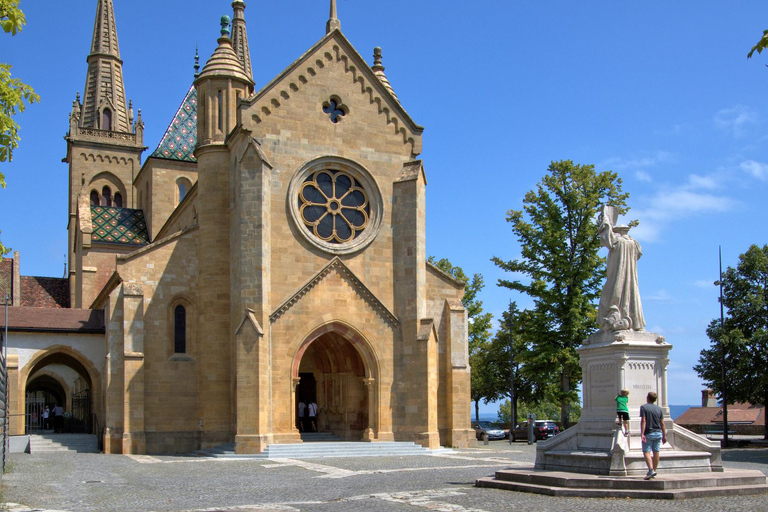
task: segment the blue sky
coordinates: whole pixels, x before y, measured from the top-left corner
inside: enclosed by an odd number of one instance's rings
[[[338,1],[342,31],[370,64],[373,46],[382,46],[386,73],[407,112],[425,128],[423,155],[427,176],[427,254],[448,258],[469,273],[482,273],[487,285],[482,294],[485,309],[498,318],[511,298],[524,307],[530,303],[495,284],[504,275],[490,263],[490,257],[517,258],[520,250],[505,219],[507,210],[521,208],[524,194],[535,186],[552,160],[569,159],[620,173],[632,208],[629,216],[641,224],[631,232],[644,246],[638,274],[648,329],[665,335],[672,344],[669,391],[671,404],[699,404],[702,385],[692,368],[707,340],[704,329],[719,313],[717,294],[718,246],[722,244],[724,265],[733,265],[751,243],[766,244],[768,188],[768,55],[745,58],[768,25],[767,1],[722,2],[678,0],[674,2],[556,1],[552,2],[395,0],[377,2]],[[13,74],[33,86],[43,99],[18,118],[22,140],[12,163],[1,164],[9,187],[0,191],[0,226],[3,242],[21,253],[23,275],[61,276],[66,249],[67,167],[63,162],[68,116],[76,91],[83,92],[96,0],[49,2],[21,0],[29,24],[19,36],[0,36],[0,60],[13,64]],[[114,0],[127,95],[142,112],[149,151],[155,148],[192,80],[195,45],[199,44],[202,65],[215,48],[219,16],[232,13],[229,0],[195,0],[159,2]],[[328,0],[249,1],[246,15],[256,87],[263,86],[324,35]]]

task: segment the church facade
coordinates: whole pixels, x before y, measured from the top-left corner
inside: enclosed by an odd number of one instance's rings
[[[379,442],[409,440],[430,448],[472,445],[466,310],[462,307],[463,284],[427,262],[425,217],[426,173],[420,155],[423,129],[410,118],[385,76],[379,48],[370,66],[343,36],[333,0],[325,36],[274,79],[256,91],[251,68],[243,0],[234,0],[232,19],[223,19],[218,46],[196,77],[158,147],[143,161],[143,121],[126,99],[112,0],[99,0],[84,93],[72,103],[65,161],[69,167],[69,307],[83,316],[103,311],[103,337],[89,332],[82,349],[62,341],[13,362],[11,389],[16,409],[24,411],[27,384],[48,362],[60,365],[71,361],[90,386],[94,412],[103,430],[105,452],[131,454],[186,452],[234,441],[236,453],[258,453],[271,443],[302,443],[299,401],[318,405],[317,428],[348,440]]]

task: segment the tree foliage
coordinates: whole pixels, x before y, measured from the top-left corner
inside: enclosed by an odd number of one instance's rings
[[[752,57],[755,51],[759,54],[768,47],[768,30],[764,30],[762,38],[758,42],[750,51],[747,56],[748,58]]]
[[[469,355],[471,371],[471,398],[475,405],[476,417],[478,417],[479,407],[479,401],[484,400],[486,404],[492,391],[486,370],[486,363],[492,323],[492,313],[483,313],[482,302],[477,299],[478,293],[483,289],[485,285],[481,274],[474,274],[471,280],[466,274],[461,267],[453,266],[449,260],[444,258],[438,261],[431,255],[427,260],[444,272],[465,284],[465,291],[461,302],[467,311],[468,319],[468,335]]]
[[[724,359],[727,377],[727,402],[748,402],[754,404],[768,405],[768,244],[761,247],[753,244],[744,254],[740,255],[736,268],[729,267],[722,275],[723,305],[727,309],[722,328],[718,319],[712,321],[707,330],[712,345],[700,353],[699,364],[693,368],[706,384],[722,396],[723,386],[721,365]],[[765,434],[768,439],[768,428]]]
[[[550,389],[561,408],[561,419],[567,427],[569,421],[568,409],[578,400],[575,388],[582,378],[575,349],[596,329],[596,302],[599,297],[605,270],[605,259],[598,256],[600,245],[597,230],[596,218],[600,204],[610,204],[625,212],[628,194],[622,192],[620,177],[610,171],[597,173],[592,165],[579,165],[567,160],[551,163],[546,174],[536,188],[525,195],[523,210],[509,210],[507,218],[521,246],[521,258],[509,261],[496,257],[491,260],[502,269],[526,279],[499,280],[499,285],[527,295],[533,299],[533,308],[527,313],[521,334],[526,345],[526,360],[521,362],[532,379],[534,388],[543,391]]]
[[[18,136],[19,127],[12,118],[25,110],[25,103],[32,103],[39,101],[39,97],[30,86],[11,76],[11,65],[0,62],[0,162],[12,161],[12,150],[18,147],[19,135]],[[21,31],[26,22],[24,14],[19,7],[19,0],[0,0],[0,28],[6,33],[14,35]],[[5,247],[0,241],[0,255],[6,254],[11,249]],[[0,171],[0,188],[5,188],[6,184],[4,176]]]

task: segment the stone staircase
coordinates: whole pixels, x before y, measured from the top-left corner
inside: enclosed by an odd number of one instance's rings
[[[40,435],[30,435],[30,453],[56,452],[99,453],[98,442],[97,436],[92,434],[44,434]]]
[[[723,472],[676,474],[667,474],[661,470],[656,478],[647,481],[640,477],[610,477],[603,475],[592,475],[567,472],[527,469],[497,471],[494,477],[476,479],[476,486],[565,497],[616,498],[662,499],[676,499],[717,496],[731,496],[768,493],[765,476],[761,471],[751,470],[727,470]]]
[[[453,450],[443,448],[436,450],[431,450],[411,442],[347,442],[330,433],[303,433],[301,439],[305,442],[290,444],[269,444],[261,454],[234,454],[234,443],[226,443],[218,445],[212,448],[195,452],[199,456],[219,458],[289,459],[327,458],[338,457],[345,457],[349,458],[379,456],[400,456],[431,455],[441,453],[453,453]]]

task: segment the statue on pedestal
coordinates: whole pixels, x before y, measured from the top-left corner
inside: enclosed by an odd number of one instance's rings
[[[626,330],[643,331],[645,325],[637,277],[637,261],[642,255],[641,245],[629,235],[629,226],[616,224],[618,217],[618,211],[615,207],[605,205],[602,210],[598,220],[599,225],[598,232],[602,245],[609,249],[606,280],[601,295],[598,311],[598,322],[603,331],[613,331]]]

